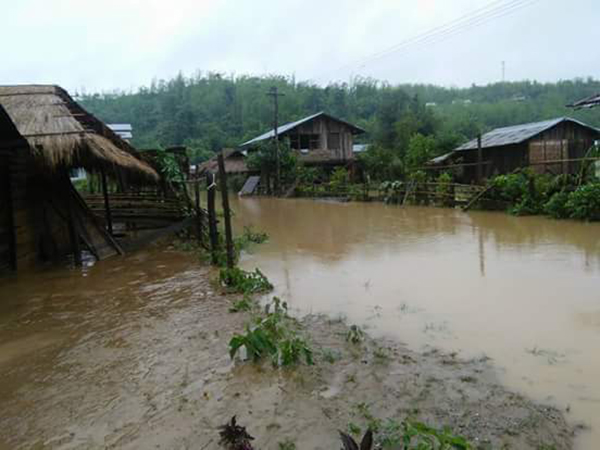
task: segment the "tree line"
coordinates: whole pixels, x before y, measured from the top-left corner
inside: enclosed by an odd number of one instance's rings
[[[77,95],[86,109],[108,123],[124,122],[133,124],[133,144],[140,149],[187,145],[193,162],[200,162],[209,158],[222,148],[233,147],[272,128],[272,100],[266,94],[274,85],[285,95],[279,99],[280,123],[286,123],[322,111],[354,123],[368,131],[359,141],[372,144],[364,163],[391,178],[431,157],[444,153],[477,134],[493,128],[569,115],[595,126],[600,126],[600,108],[594,110],[572,111],[564,105],[600,91],[600,81],[589,78],[546,83],[532,81],[506,82],[463,88],[452,88],[430,85],[408,84],[394,85],[368,78],[356,78],[348,83],[335,83],[325,86],[296,81],[292,76],[228,76],[217,73],[199,73],[189,77],[179,75],[169,80],[160,80],[130,92],[115,92]]]

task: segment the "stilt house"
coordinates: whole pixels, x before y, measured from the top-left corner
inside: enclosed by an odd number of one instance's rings
[[[435,169],[435,165],[462,165],[463,174],[460,178],[465,182],[477,182],[496,175],[509,173],[518,168],[529,167],[537,173],[560,174],[575,173],[579,170],[581,162],[579,161],[600,137],[600,130],[574,119],[564,117],[540,122],[530,123],[496,129],[482,135],[480,141],[476,138],[458,147],[451,153],[430,161],[430,166]]]
[[[25,85],[21,86],[0,86],[0,270],[28,266],[36,262],[57,260],[70,253],[78,260],[82,247],[99,259],[119,253],[120,247],[107,230],[101,219],[93,214],[70,181],[69,172],[72,168],[84,168],[88,173],[101,174],[105,183],[107,178],[127,179],[129,183],[154,183],[158,178],[156,171],[139,159],[137,152],[104,124],[82,108],[61,87],[49,85]]]
[[[350,123],[332,116],[323,112],[318,113],[278,127],[277,132],[279,140],[288,139],[291,147],[297,154],[299,160],[307,165],[333,166],[344,165],[354,159],[353,145],[355,136],[365,133],[363,129]],[[273,129],[242,144],[240,148],[244,150],[251,151],[263,142],[273,138],[276,130]]]

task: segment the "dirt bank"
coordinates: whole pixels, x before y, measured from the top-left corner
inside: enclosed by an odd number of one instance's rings
[[[402,419],[408,416],[436,425],[447,425],[486,448],[538,449],[543,448],[569,449],[572,445],[572,431],[559,411],[532,402],[499,386],[490,363],[482,360],[465,361],[434,351],[419,355],[396,342],[369,339],[358,345],[345,342],[346,324],[324,317],[308,317],[302,320],[316,353],[317,365],[288,370],[230,361],[227,345],[232,334],[242,329],[247,315],[227,312],[235,297],[218,294],[210,280],[214,273],[187,255],[155,248],[154,253],[131,256],[86,274],[85,280],[55,279],[43,289],[56,289],[42,297],[27,293],[28,299],[0,329],[3,356],[0,360],[0,447],[8,449],[33,448],[126,448],[205,449],[218,448],[218,427],[234,415],[256,438],[257,449],[278,449],[278,443],[290,439],[300,449],[338,449],[337,429],[346,429],[349,421],[363,427],[365,409],[377,417]]]

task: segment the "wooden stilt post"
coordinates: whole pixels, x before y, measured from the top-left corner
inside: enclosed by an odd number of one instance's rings
[[[112,237],[113,233],[113,229],[112,216],[109,199],[106,174],[103,168],[101,170],[101,179],[103,195],[104,199],[105,213],[107,228],[108,232]]]
[[[478,133],[477,140],[477,180],[478,184],[481,184],[483,178],[482,171],[482,135]]]
[[[207,207],[208,211],[209,233],[211,252],[211,261],[214,265],[218,264],[218,259],[217,255],[218,251],[218,236],[216,216],[215,205],[215,196],[216,186],[214,183],[214,177],[211,173],[207,173]]]
[[[9,232],[9,262],[12,270],[17,271],[17,250],[16,239],[14,211],[13,196],[11,174],[10,168],[7,167],[6,173],[2,172],[2,177],[6,177],[6,183],[5,187],[6,191],[7,209],[7,224]]]
[[[75,222],[75,218],[73,212],[73,204],[71,194],[68,195],[66,199],[67,220],[68,224],[68,230],[73,254],[74,258],[74,262],[76,266],[82,266],[81,250],[78,231]],[[66,174],[66,182],[70,183],[68,174]]]
[[[227,265],[230,269],[234,267],[235,259],[235,252],[233,243],[233,239],[230,208],[228,196],[227,181],[227,177],[225,169],[224,158],[222,153],[218,154],[219,179],[221,194],[224,218],[225,237],[226,241]]]

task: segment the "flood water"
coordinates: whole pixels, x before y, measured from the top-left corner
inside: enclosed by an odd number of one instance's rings
[[[269,233],[269,242],[255,248],[241,263],[246,268],[260,267],[276,286],[275,294],[284,298],[300,313],[314,312],[345,316],[349,322],[361,325],[374,335],[393,336],[417,350],[429,345],[457,352],[464,357],[487,355],[499,369],[501,380],[511,388],[561,408],[572,423],[582,422],[590,426],[592,431],[582,433],[578,441],[578,449],[597,449],[600,438],[600,225],[531,217],[519,218],[496,212],[470,212],[424,207],[402,207],[372,203],[337,203],[324,201],[249,198],[235,201],[237,231],[245,224]]]

